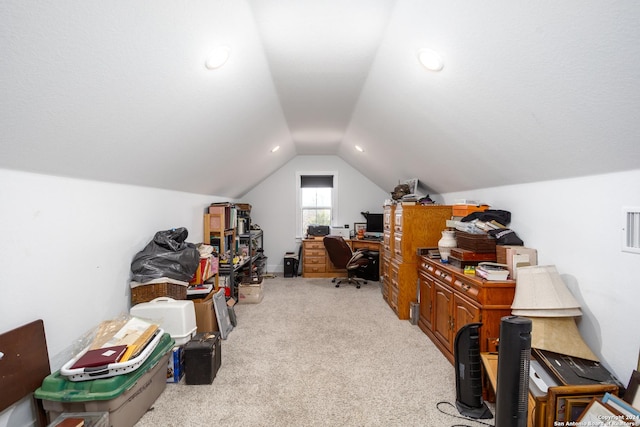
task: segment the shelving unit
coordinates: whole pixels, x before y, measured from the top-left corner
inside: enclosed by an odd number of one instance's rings
[[[214,252],[218,254],[219,262],[218,285],[230,288],[229,296],[237,299],[237,287],[235,284],[233,261],[236,251],[236,232],[237,216],[235,206],[229,203],[222,204],[213,204],[208,207],[208,213],[204,213],[204,221],[203,225],[204,235],[204,243],[211,244],[214,248]]]
[[[266,259],[263,250],[263,239],[264,235],[262,230],[254,230],[251,220],[251,205],[241,203],[236,205],[238,218],[237,237],[237,253],[243,257],[243,262],[235,267],[238,273],[239,283],[261,283]]]
[[[263,230],[254,230],[251,221],[251,205],[243,203],[234,204],[228,203],[217,203],[208,207],[208,213],[204,213],[204,242],[212,245],[219,256],[219,285],[230,288],[229,296],[238,299],[238,285],[242,283],[261,283],[267,258],[264,254],[263,247]],[[234,264],[234,260],[241,260]]]

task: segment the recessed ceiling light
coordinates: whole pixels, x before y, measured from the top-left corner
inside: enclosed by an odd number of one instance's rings
[[[418,52],[418,57],[420,62],[423,66],[429,70],[434,71],[438,71],[442,70],[444,65],[442,57],[436,52],[430,49],[420,49]]]
[[[207,59],[205,63],[206,68],[211,70],[219,68],[223,66],[227,61],[229,57],[230,53],[230,49],[225,46],[220,46],[213,49]]]
[[[274,153],[280,149],[280,148],[279,144],[278,146],[273,147],[271,150],[272,153]]]
[[[361,146],[357,145],[355,145],[355,149],[360,152],[364,152],[364,150]]]

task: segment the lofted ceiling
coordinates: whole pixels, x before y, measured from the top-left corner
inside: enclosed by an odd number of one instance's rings
[[[440,0],[145,0],[83,1],[3,0],[0,4],[0,124],[0,168],[11,169],[238,198],[297,155],[337,155],[384,189],[392,189],[399,180],[418,177],[425,192],[440,193],[636,169],[640,166],[640,4],[632,0],[515,2],[510,0],[480,2]],[[443,56],[444,68],[438,72],[426,70],[417,60],[420,48],[431,48]],[[216,46],[228,46],[231,55],[222,68],[207,70],[205,62]]]

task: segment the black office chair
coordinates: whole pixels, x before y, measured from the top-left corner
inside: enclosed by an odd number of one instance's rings
[[[357,285],[356,288],[360,288],[361,284],[367,284],[367,281],[359,277],[364,274],[369,261],[366,256],[366,250],[361,250],[353,252],[344,239],[340,236],[336,236],[328,235],[323,238],[324,245],[330,259],[334,266],[338,268],[347,270],[347,278],[340,278],[336,277],[331,280],[335,283],[337,288],[344,281]]]

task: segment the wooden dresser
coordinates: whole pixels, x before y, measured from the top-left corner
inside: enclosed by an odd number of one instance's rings
[[[421,247],[436,247],[441,236],[441,231],[446,228],[446,220],[450,219],[452,214],[452,207],[443,205],[406,205],[398,204],[394,206],[385,206],[384,211],[383,259],[381,263],[383,274],[383,296],[400,319],[410,319],[410,303],[417,300],[417,266],[418,260],[417,249]]]
[[[465,275],[462,269],[422,256],[418,266],[418,272],[420,291],[420,308],[418,325],[449,360],[453,365],[454,361],[454,351],[453,347],[455,335],[460,328],[469,323],[482,322],[480,329],[480,352],[494,352],[498,341],[501,318],[510,315],[515,289],[515,281],[510,280],[500,281],[487,281],[475,276]]]
[[[303,277],[308,278],[345,277],[348,275],[346,269],[339,269],[331,262],[325,249],[322,237],[308,239],[304,239],[302,243],[302,269]],[[374,251],[380,251],[380,242],[375,241],[357,240],[345,240],[353,250],[366,249]]]

